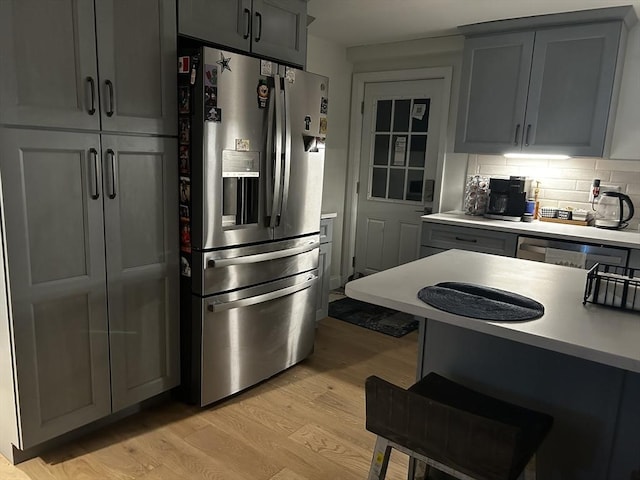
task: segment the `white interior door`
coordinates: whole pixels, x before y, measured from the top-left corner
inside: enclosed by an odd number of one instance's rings
[[[357,214],[355,260],[355,274],[368,274],[387,269],[418,258],[421,217],[425,209],[432,206],[436,178],[441,124],[443,79],[438,79],[367,83],[365,87]]]

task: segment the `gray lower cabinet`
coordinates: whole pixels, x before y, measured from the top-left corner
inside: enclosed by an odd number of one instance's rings
[[[176,104],[176,0],[95,0],[76,1],[64,0],[1,0],[0,5],[0,96],[0,124],[51,127],[71,129],[117,131],[177,135]]]
[[[178,0],[178,34],[212,43],[220,46],[233,48],[303,67],[306,63],[307,11],[306,0],[227,0],[214,2],[210,0]]]
[[[623,60],[620,47],[624,26],[622,20],[488,35],[471,36],[465,40],[459,111],[457,123],[455,148],[457,152],[502,154],[506,152],[553,153],[575,156],[603,156],[608,132],[610,128],[609,119],[616,69]]]
[[[2,183],[2,222],[4,237],[3,258],[7,282],[8,326],[0,328],[3,388],[0,392],[5,410],[0,414],[2,425],[14,425],[0,434],[0,451],[10,459],[11,444],[22,451],[173,387],[179,383],[178,326],[178,271],[177,198],[176,140],[0,128],[0,175]],[[3,358],[13,349],[15,363]],[[5,401],[15,396],[15,404]]]
[[[448,249],[458,249],[514,257],[516,252],[518,234],[516,234],[473,228],[455,226],[424,222],[422,226],[421,239],[421,257],[432,255]]]
[[[331,276],[330,272],[331,264],[333,226],[333,218],[321,219],[320,230],[320,243],[318,269],[318,286],[316,292],[316,322],[328,316],[328,311],[330,284]]]
[[[636,249],[632,249],[631,251],[630,249],[629,262],[629,268],[640,269],[640,250]]]

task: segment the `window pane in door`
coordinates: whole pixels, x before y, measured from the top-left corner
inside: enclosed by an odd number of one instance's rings
[[[375,132],[386,132],[390,131],[391,121],[391,114],[392,100],[381,100],[377,102],[376,119],[376,123]]]
[[[412,112],[412,132],[419,132],[424,133],[428,132],[428,124],[430,104],[430,99],[415,99]]]
[[[417,167],[424,168],[425,164],[427,137],[423,135],[411,135],[411,141],[409,157],[409,167]]]
[[[389,190],[388,199],[397,199],[401,200],[404,199],[404,188],[405,168],[395,169],[391,168],[389,175]]]
[[[424,172],[421,168],[420,170],[408,170],[407,179],[406,194],[405,199],[409,201],[422,201],[423,187],[423,180]]]
[[[374,148],[373,163],[375,165],[388,165],[390,135],[376,135],[375,138]]]
[[[371,184],[371,197],[386,198],[387,168],[373,168]]]
[[[394,132],[408,132],[409,126],[409,117],[411,104],[411,100],[396,100],[395,103],[393,129]]]

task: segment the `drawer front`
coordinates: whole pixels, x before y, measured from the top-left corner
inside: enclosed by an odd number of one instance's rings
[[[514,257],[517,243],[517,234],[513,234],[473,228],[459,227],[444,225],[440,225],[425,223],[423,227],[421,244],[426,247],[445,249],[459,249],[506,256]]]

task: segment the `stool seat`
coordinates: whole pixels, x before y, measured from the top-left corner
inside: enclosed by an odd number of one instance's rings
[[[523,470],[552,426],[553,420],[551,416],[485,395],[431,372],[407,391],[375,376],[368,377],[365,384],[366,400],[366,428],[407,453],[417,458],[425,457],[462,474],[459,478],[471,478],[479,480],[516,480]],[[379,460],[374,451],[374,461]],[[371,478],[385,478],[379,475]]]

